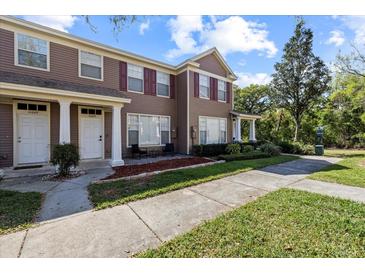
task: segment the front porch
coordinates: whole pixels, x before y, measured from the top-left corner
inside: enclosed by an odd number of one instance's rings
[[[261,116],[259,115],[250,114],[242,113],[236,111],[232,111],[229,113],[231,113],[233,124],[233,137],[235,142],[242,142],[241,123],[242,120],[250,122],[249,123],[249,137],[248,139],[250,143],[256,143],[256,128],[255,121],[261,118]]]
[[[72,143],[79,148],[80,157],[83,162],[87,160],[107,160],[113,166],[123,165],[122,151],[121,110],[125,104],[131,101],[127,98],[77,92],[5,83],[1,83],[1,89],[0,104],[7,118],[2,129],[7,138],[6,154],[0,156],[7,159],[4,166],[21,167],[40,165],[48,165],[51,155],[53,146],[57,144]]]

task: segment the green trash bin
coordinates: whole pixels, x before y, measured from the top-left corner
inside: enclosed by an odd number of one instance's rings
[[[319,156],[322,156],[324,153],[324,146],[322,145],[315,145],[315,154]]]

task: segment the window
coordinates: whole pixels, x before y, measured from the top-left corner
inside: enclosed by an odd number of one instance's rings
[[[218,100],[221,101],[226,102],[226,82],[222,81],[223,80],[218,80]]]
[[[204,75],[199,74],[199,97],[204,98],[208,98],[210,97],[209,86],[209,77]]]
[[[45,70],[49,70],[49,45],[48,41],[47,41],[26,35],[22,34],[17,34],[17,40],[16,45],[17,49],[16,58],[17,56],[16,64],[18,65],[36,68]]]
[[[35,104],[19,103],[17,104],[17,108],[18,110],[22,110],[39,111],[47,111],[47,105]]]
[[[138,66],[130,64],[128,64],[128,90],[138,92],[143,93],[143,67]]]
[[[227,120],[222,118],[201,117],[200,116],[199,121],[200,145],[201,144],[208,144],[221,143],[225,143],[227,138]]]
[[[128,132],[128,146],[131,146],[133,144],[138,144],[141,146],[157,146],[165,144],[170,142],[170,117],[166,116],[153,115],[137,114],[127,114]]]
[[[169,74],[161,72],[157,72],[157,95],[161,96],[165,96],[169,97],[169,84],[170,80],[169,78]]]
[[[102,80],[103,68],[103,60],[102,56],[91,53],[89,52],[81,51],[79,52],[80,56],[80,76],[83,77],[95,79],[100,80]]]
[[[87,108],[81,108],[81,114],[92,116],[98,115],[102,115],[102,111],[101,109]]]

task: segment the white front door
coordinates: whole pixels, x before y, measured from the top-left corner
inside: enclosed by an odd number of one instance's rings
[[[39,114],[35,113],[18,113],[17,130],[17,143],[18,163],[21,164],[48,162],[49,158],[49,124],[48,115]]]
[[[97,115],[93,117],[89,117],[85,115],[81,115],[80,122],[80,149],[81,159],[87,159],[102,158],[103,148],[103,130],[102,115]]]

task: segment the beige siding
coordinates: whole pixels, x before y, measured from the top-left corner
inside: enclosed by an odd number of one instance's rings
[[[177,118],[177,125],[178,123],[177,130],[178,138],[179,142],[177,147],[177,151],[183,153],[187,153],[186,149],[187,147],[187,91],[187,72],[183,72],[176,77],[177,93],[177,97],[176,97],[178,101],[177,108],[178,117]]]
[[[105,159],[107,159],[111,158],[112,139],[112,113],[110,112],[105,112],[104,114],[105,118],[104,125],[104,153]]]
[[[227,73],[225,69],[218,60],[213,54],[211,54],[206,56],[205,56],[200,59],[196,60],[196,62],[200,64],[200,69],[207,71],[211,73],[219,75],[223,77],[227,77]]]
[[[79,147],[79,130],[78,111],[78,105],[74,104],[71,104],[70,109],[70,119],[71,137],[71,143]]]
[[[58,103],[52,102],[50,105],[50,124],[51,144],[51,153],[52,153],[54,146],[59,143],[60,122],[60,108]]]
[[[0,167],[9,167],[13,165],[13,104],[0,104]]]

